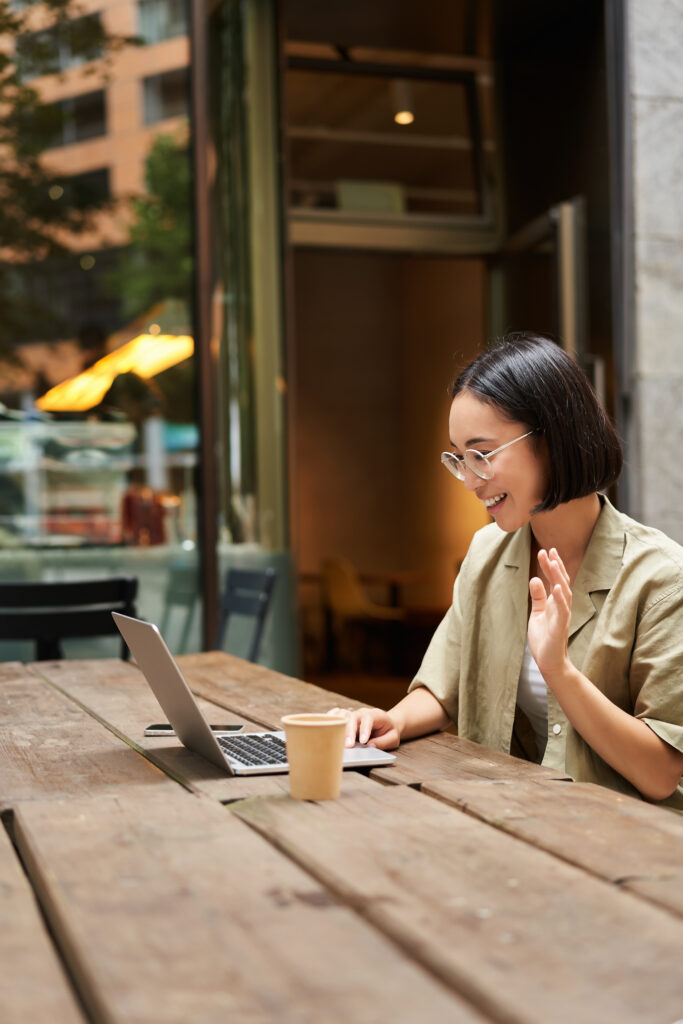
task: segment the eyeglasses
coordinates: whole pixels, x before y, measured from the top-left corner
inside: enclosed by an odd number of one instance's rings
[[[441,462],[457,479],[464,481],[467,467],[481,479],[490,480],[494,474],[494,469],[490,464],[490,459],[505,449],[536,432],[532,430],[514,439],[485,455],[473,449],[467,449],[462,456],[446,451],[441,453]]]

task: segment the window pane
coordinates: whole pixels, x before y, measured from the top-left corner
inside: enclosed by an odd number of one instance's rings
[[[144,99],[145,123],[150,124],[168,118],[186,114],[188,107],[188,81],[185,69],[180,69],[145,78],[144,83]]]
[[[178,48],[175,65],[157,82],[160,116],[184,115],[165,124],[163,134],[145,129],[144,82],[149,70],[149,50],[100,35],[101,51],[96,36],[121,4],[112,0],[99,15],[41,27],[40,37],[33,33],[35,9],[19,9],[17,38],[3,41],[9,52],[14,45],[22,73],[44,77],[39,89],[24,88],[18,102],[3,111],[3,139],[12,158],[0,164],[0,184],[4,199],[0,217],[0,499],[0,579],[71,579],[126,574],[140,579],[138,611],[163,626],[171,649],[198,649],[201,618],[198,594],[195,477],[197,446],[192,318],[192,217],[187,118],[187,48]],[[121,646],[113,640],[65,643],[65,654],[118,654]],[[34,656],[26,643],[13,651],[0,644],[0,658]],[[79,5],[67,1],[40,11],[47,21],[56,7],[67,15]],[[195,580],[191,591],[177,587],[177,571]],[[125,59],[105,63],[115,53]],[[67,75],[47,77],[59,68]]]
[[[146,43],[151,44],[157,43],[166,39],[183,35],[187,32],[184,0],[140,0],[138,9],[139,13],[139,32]]]
[[[22,34],[16,41],[16,55],[21,76],[25,80],[48,74],[57,73],[93,60],[99,59],[102,55],[102,41],[103,31],[99,13],[95,13],[41,31]]]
[[[103,91],[97,91],[63,101],[60,105],[64,113],[64,127],[63,144],[82,141],[105,134],[107,130],[105,107],[105,96]]]
[[[385,213],[440,213],[475,215],[480,212],[481,203],[476,175],[475,146],[468,106],[468,85],[462,81],[436,81],[367,74],[352,74],[290,69],[286,79],[292,205],[312,209],[324,208]],[[412,117],[410,123],[397,123],[396,116]]]

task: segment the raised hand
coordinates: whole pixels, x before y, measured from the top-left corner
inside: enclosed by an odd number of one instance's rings
[[[567,647],[571,610],[572,594],[569,576],[556,548],[552,548],[548,551],[541,549],[538,556],[539,565],[550,587],[548,594],[540,577],[533,577],[528,584],[531,598],[531,612],[528,625],[528,642],[531,653],[546,681],[549,676],[565,667],[567,658]]]

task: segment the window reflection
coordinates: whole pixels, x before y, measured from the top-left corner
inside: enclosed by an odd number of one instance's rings
[[[0,222],[0,299],[5,313],[0,328],[0,578],[70,578],[127,573],[140,578],[141,611],[160,622],[170,561],[180,558],[196,563],[195,480],[197,441],[191,312],[192,235],[187,103],[189,52],[183,3],[112,0],[84,17],[80,4],[66,0],[58,6],[13,3],[5,49],[15,57],[0,85],[8,158],[0,169],[0,184],[7,199]],[[149,76],[154,47],[163,47],[163,73]],[[163,134],[153,127],[163,119]]]
[[[163,119],[179,116],[187,113],[188,103],[188,81],[185,69],[177,69],[145,78],[143,85],[144,91],[145,124],[152,124]]]
[[[97,60],[103,56],[103,30],[99,11],[40,31],[19,34],[16,41],[16,59],[20,75],[25,80],[52,73],[58,73],[81,65],[91,60]]]
[[[484,153],[492,147],[492,128],[485,103],[483,62],[474,61],[470,69],[450,57],[352,47],[340,52],[331,47],[289,40],[286,45],[287,138],[290,164],[290,207],[302,211],[331,210],[340,212],[403,216],[440,215],[455,218],[482,218],[488,209],[490,181],[480,174]]]
[[[139,12],[139,32],[147,44],[157,43],[170,38],[184,35],[186,31],[185,14],[185,0],[139,0],[138,8]]]

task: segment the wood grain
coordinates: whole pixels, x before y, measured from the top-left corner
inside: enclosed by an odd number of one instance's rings
[[[146,790],[136,799],[70,800],[28,804],[18,809],[15,825],[18,845],[93,1020],[124,1024],[198,1024],[231,1021],[258,1024],[281,1022],[384,1024],[387,1020],[411,1022],[422,1019],[460,1024],[483,1024],[482,1018],[402,954],[391,943],[217,802],[176,788],[162,798]]]
[[[212,701],[270,729],[279,729],[282,715],[303,712],[325,712],[334,706],[361,707],[361,703],[317,686],[221,652],[183,655],[177,660],[193,691]]]
[[[48,799],[70,796],[102,795],[120,791],[126,787],[153,786],[168,782],[161,772],[129,748],[86,713],[24,667],[16,665],[11,674],[7,673],[0,686],[0,807],[11,808],[23,800]]]
[[[144,736],[144,727],[153,722],[164,721],[165,717],[155,697],[138,668],[133,664],[113,659],[43,662],[32,664],[31,670],[47,680],[163,771],[193,791],[206,793],[215,799],[227,801],[262,795],[286,793],[289,789],[287,776],[232,777],[202,757],[188,750],[175,738],[153,738]],[[261,729],[246,719],[199,698],[199,705],[209,721],[236,722],[256,731]]]
[[[487,784],[452,780],[425,784],[424,791],[450,803],[483,820],[592,873],[627,888],[676,913],[683,917],[683,816],[596,785],[585,783],[562,784],[524,781],[501,784]]]
[[[404,949],[496,1021],[535,1024],[606,1024],[667,1024],[680,1019],[683,1006],[683,974],[680,969],[683,923],[678,918],[409,787],[395,786],[354,793],[345,800],[319,805],[268,798],[236,804],[235,811],[397,942]]]
[[[73,994],[67,977],[55,952],[32,892],[6,831],[0,826],[0,965],[0,1018],[4,1024],[23,1024],[27,1022],[41,1020],[57,1024],[84,1024],[85,1019]]]
[[[436,779],[484,779],[500,781],[518,779],[549,779],[568,780],[566,773],[553,770],[478,744],[449,733],[440,733],[420,740],[406,742],[400,746],[401,757],[394,766],[374,770],[372,776],[382,781],[417,786]]]
[[[235,713],[244,715],[268,728],[280,728],[281,715],[294,711],[326,711],[337,705],[348,708],[361,706],[359,702],[220,652],[211,652],[198,655],[185,655],[178,659],[193,691]],[[420,785],[425,779],[460,777],[496,779],[529,778],[568,779],[567,773],[554,771],[463,739],[449,733],[441,733],[404,744],[400,747],[398,761],[390,767],[372,770],[372,777],[390,784]]]

